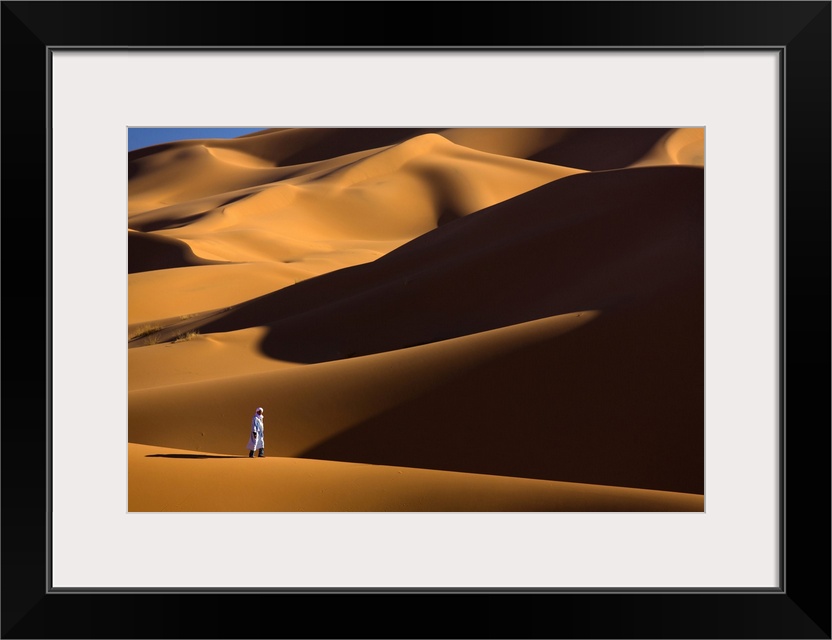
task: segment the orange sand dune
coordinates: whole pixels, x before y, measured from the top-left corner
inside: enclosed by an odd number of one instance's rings
[[[197,257],[186,243],[176,239],[159,235],[128,230],[128,274],[140,272],[169,269],[178,267],[213,264],[217,264],[218,262]]]
[[[128,507],[130,511],[265,512],[445,512],[472,511],[521,512],[573,512],[594,511],[633,512],[656,511],[691,512],[702,511],[704,500],[701,495],[444,472],[419,469],[276,457],[256,459],[129,444],[129,488]]]
[[[704,128],[686,128],[672,130],[662,136],[649,152],[629,166],[651,166],[671,164],[684,164],[696,166],[704,166],[705,151],[704,146]]]
[[[231,511],[702,510],[704,485],[704,230],[703,129],[501,129],[277,129],[230,140],[197,140],[150,147],[129,154],[128,346],[130,510]],[[266,407],[266,460],[241,460],[255,406]],[[255,478],[272,481],[276,488],[259,499],[234,504],[230,488]]]
[[[212,146],[250,155],[274,166],[285,166],[317,162],[371,149],[395,145],[419,135],[436,133],[458,144],[486,152],[590,170],[599,170],[624,167],[635,163],[664,138],[675,131],[689,131],[701,135],[705,131],[701,128],[671,129],[658,127],[654,128],[487,128],[474,127],[470,128],[331,128],[272,129],[231,140],[211,141]],[[141,149],[130,156],[136,157],[147,152]],[[668,163],[676,162],[668,158]]]
[[[205,189],[226,188],[233,175],[244,181],[260,178],[220,160],[194,162],[194,154],[201,160],[203,145],[186,146],[169,160],[146,156],[138,162],[157,162],[158,168],[131,182],[131,190],[140,201],[146,197],[145,180],[159,174],[161,186],[172,180],[177,186],[177,199],[186,192],[198,199],[130,215],[130,244],[156,242],[158,247],[136,247],[128,264],[132,280],[138,272],[201,264],[248,263],[251,276],[273,286],[257,288],[259,293],[273,291],[305,279],[358,264],[370,262],[406,242],[445,223],[577,171],[573,169],[486,153],[454,144],[436,134],[426,134],[344,163],[330,162],[326,168],[273,182],[234,196],[205,195]],[[179,305],[190,313],[224,307],[240,301],[239,290],[215,281],[211,284],[218,304],[211,305],[203,294],[199,303],[194,298]],[[181,280],[189,278],[181,271],[153,274],[156,289],[178,292],[199,289]],[[131,308],[131,323],[154,315],[150,309],[134,312]],[[180,176],[181,165],[188,167],[185,178]],[[162,307],[155,315],[170,316]],[[214,174],[222,174],[225,180],[215,181]],[[259,276],[254,264],[263,265]],[[154,298],[142,296],[145,305]],[[171,277],[169,285],[159,281]],[[168,171],[168,164],[179,168]]]
[[[267,365],[262,355],[244,372],[244,350],[209,335],[186,343],[141,348],[172,357],[177,350],[183,367],[192,367],[213,354],[215,361],[230,362],[228,372],[215,371],[212,379],[185,384],[184,371],[158,387],[145,386],[130,393],[129,441],[198,450],[231,453],[242,451],[251,406],[266,406],[270,454],[340,460],[694,492],[703,489],[702,407],[695,404],[702,382],[684,368],[697,344],[678,344],[678,336],[697,322],[671,297],[637,309],[602,314],[582,312],[427,345],[314,365]],[[259,354],[256,333],[250,348]],[[673,390],[684,385],[685,395]],[[165,362],[148,354],[149,361]]]
[[[632,303],[633,298],[695,278],[701,281],[703,265],[703,172],[691,167],[659,167],[584,174],[556,181],[424,235],[370,264],[341,270],[253,300],[185,327],[210,333],[267,325],[273,328],[262,347],[277,359],[316,362],[427,343],[579,309],[592,309]],[[702,312],[702,300],[695,300],[692,312]]]

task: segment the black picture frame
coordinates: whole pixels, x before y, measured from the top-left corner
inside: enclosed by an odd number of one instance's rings
[[[376,637],[587,638],[830,638],[830,328],[830,2],[771,1],[705,2],[28,2],[2,3],[2,205],[4,336],[1,449],[2,453],[2,638],[238,638],[261,637],[321,638]],[[781,79],[781,323],[781,522],[780,587],[775,589],[560,591],[311,590],[292,592],[213,590],[174,593],[149,591],[57,593],[50,589],[48,556],[50,459],[49,450],[51,381],[50,250],[50,51],[69,47],[85,49],[132,48],[428,48],[501,49],[550,48],[657,49],[682,47],[705,50],[770,49],[779,52]]]

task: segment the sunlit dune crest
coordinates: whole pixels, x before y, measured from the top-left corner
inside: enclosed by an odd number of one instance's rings
[[[235,138],[188,140],[139,149],[128,156],[128,387],[129,507],[131,511],[700,511],[704,510],[704,129],[378,128],[275,129]],[[265,407],[266,458],[250,460],[245,447],[254,407]],[[249,481],[269,486],[256,500],[235,498]]]
[[[647,154],[630,166],[650,166],[670,164],[683,164],[704,167],[705,152],[704,145],[704,129],[700,128],[674,129],[664,135],[651,149]]]

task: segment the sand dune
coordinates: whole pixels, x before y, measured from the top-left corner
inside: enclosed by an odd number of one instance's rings
[[[144,492],[130,492],[129,511],[266,512],[345,512],[350,511],[435,512],[484,511],[511,512],[573,512],[596,511],[628,512],[661,511],[684,512],[702,511],[704,499],[701,495],[475,475],[418,469],[287,458],[249,459],[245,456],[227,456],[129,444],[129,483],[145,486]],[[252,486],[265,487],[260,491],[251,491]],[[193,486],[203,489],[195,494]]]
[[[579,172],[574,169],[492,154],[453,144],[437,134],[423,134],[400,144],[305,167],[303,171],[275,168],[269,175],[212,155],[204,143],[181,143],[130,163],[142,165],[131,182],[130,244],[157,242],[157,247],[135,247],[128,264],[132,280],[137,273],[164,268],[224,263],[242,263],[263,265],[263,275],[253,277],[274,281],[273,291],[308,278],[374,260],[402,244],[441,225],[561,177]],[[240,301],[235,292],[214,283],[218,305],[189,306],[190,312],[203,311]],[[169,287],[158,281],[166,275],[154,275],[157,287],[174,292],[182,288],[182,272],[176,272]],[[216,193],[216,189],[235,189],[227,193]],[[253,188],[251,182],[267,181]]]
[[[441,129],[283,129],[227,140],[198,140],[151,147],[130,154],[128,376],[131,510],[499,510],[702,510],[704,486],[704,325],[703,130]],[[266,406],[267,459],[254,463],[278,486],[263,501],[233,505],[229,494],[212,489],[161,499],[154,488],[160,482],[181,483],[189,473],[221,473],[243,455],[251,414],[255,406]],[[374,484],[400,480],[402,469],[411,482],[408,489],[383,491]],[[347,497],[333,488],[350,477],[363,488]],[[149,457],[147,446],[190,454]],[[325,501],[311,498],[316,482],[329,486]],[[486,486],[495,499],[476,499]],[[415,486],[431,487],[413,501]]]
[[[588,174],[554,182],[479,212],[475,216],[425,234],[372,263],[320,277],[243,304],[194,326],[210,333],[264,325],[273,326],[272,338],[263,345],[274,357],[302,362],[315,362],[431,342],[579,309],[602,308],[629,303],[637,296],[702,277],[704,232],[698,221],[702,209],[693,200],[703,192],[702,170],[686,167],[664,167]],[[701,299],[691,311],[703,312]],[[639,194],[649,192],[649,200]]]
[[[215,150],[224,149],[248,156],[259,166],[288,166],[319,162],[399,144],[418,136],[433,133],[466,147],[499,155],[528,159],[591,170],[618,168],[630,165],[649,153],[669,135],[691,136],[701,144],[705,133],[702,128],[671,129],[667,128],[502,128],[329,128],[271,129],[230,140],[199,140],[200,144],[208,143]],[[130,161],[167,149],[184,148],[192,143],[171,143],[130,153]],[[669,164],[678,162],[668,158]]]

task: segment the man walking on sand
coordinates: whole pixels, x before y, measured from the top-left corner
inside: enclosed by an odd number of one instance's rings
[[[265,457],[264,450],[264,412],[262,406],[256,409],[254,417],[252,418],[251,431],[247,447],[249,451],[249,457],[253,459],[255,450],[259,450],[258,457]]]

